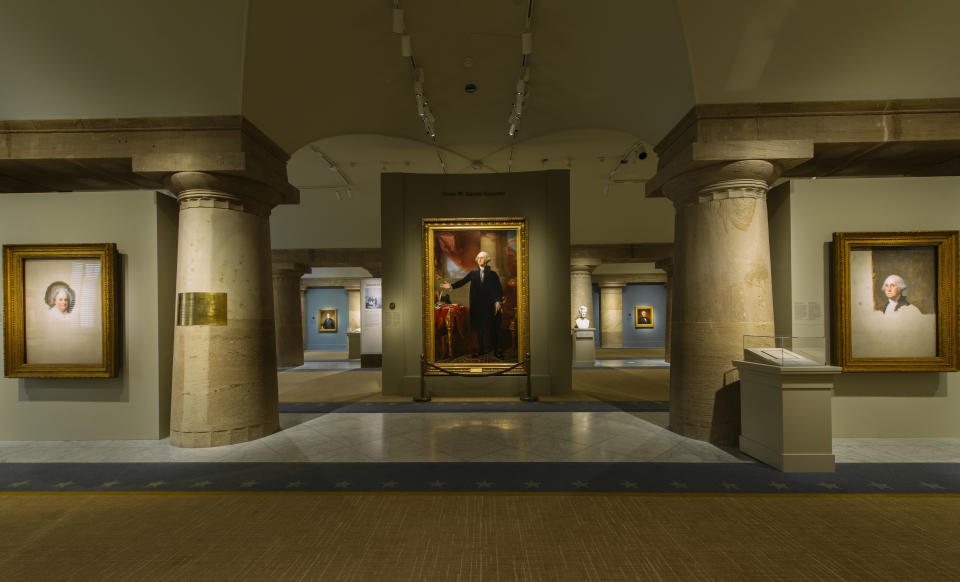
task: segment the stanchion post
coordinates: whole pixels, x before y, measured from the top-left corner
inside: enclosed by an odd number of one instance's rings
[[[425,358],[424,354],[420,354],[420,391],[419,396],[415,396],[413,399],[414,402],[427,402],[431,401],[431,397],[426,394],[425,381]]]
[[[526,353],[527,372],[526,377],[526,393],[520,399],[525,402],[535,402],[540,399],[536,396],[532,395],[532,367],[530,353]]]

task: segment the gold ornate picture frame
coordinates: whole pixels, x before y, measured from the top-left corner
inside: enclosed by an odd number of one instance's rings
[[[332,333],[336,333],[338,329],[338,310],[335,308],[322,308],[318,310],[317,318],[318,332],[322,333],[327,332]]]
[[[654,306],[644,305],[642,306],[635,306],[635,328],[654,328]]]
[[[426,375],[441,375],[446,371],[465,374],[484,374],[525,375],[527,371],[526,356],[530,350],[528,247],[527,221],[523,218],[453,218],[453,219],[422,219],[422,333]],[[478,258],[482,251],[487,257],[481,278]]]
[[[101,378],[117,376],[119,368],[119,342],[117,280],[117,253],[115,243],[98,244],[34,245],[3,245],[4,343],[4,372],[6,377]]]
[[[907,372],[956,371],[958,367],[957,289],[958,285],[958,231],[874,232],[834,233],[832,253],[833,332],[832,345],[835,365],[842,367],[845,372]]]

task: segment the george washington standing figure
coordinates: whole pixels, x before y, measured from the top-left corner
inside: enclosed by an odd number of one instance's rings
[[[462,279],[451,285],[446,283],[440,286],[445,289],[458,288],[470,282],[470,325],[476,335],[478,348],[473,357],[479,357],[485,353],[484,340],[487,330],[491,333],[492,347],[496,358],[503,359],[503,354],[499,349],[499,334],[501,323],[501,313],[503,294],[501,283],[498,275],[488,264],[489,256],[485,251],[481,251],[476,258],[478,269],[468,272]]]

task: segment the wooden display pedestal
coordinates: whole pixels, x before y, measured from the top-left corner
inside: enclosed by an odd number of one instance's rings
[[[573,328],[571,333],[573,344],[573,366],[594,366],[596,361],[595,338],[595,328]]]
[[[784,472],[834,472],[835,460],[832,448],[831,400],[835,376],[841,372],[841,368],[832,366],[785,367],[742,361],[732,361],[740,373],[741,431],[739,446],[743,452]]]

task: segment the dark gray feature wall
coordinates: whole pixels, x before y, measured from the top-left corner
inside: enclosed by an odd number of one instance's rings
[[[422,264],[421,221],[426,218],[526,218],[528,222],[529,250],[529,306],[533,393],[538,394],[562,394],[571,392],[572,347],[569,316],[570,304],[570,223],[569,170],[555,170],[540,172],[474,175],[386,174],[381,175],[381,228],[383,273],[383,393],[397,395],[414,395],[419,389],[419,370],[422,348]],[[428,377],[427,390],[436,395],[469,395],[500,396],[517,395],[525,389],[526,377],[457,378],[449,377]],[[483,193],[468,196],[456,193]]]

